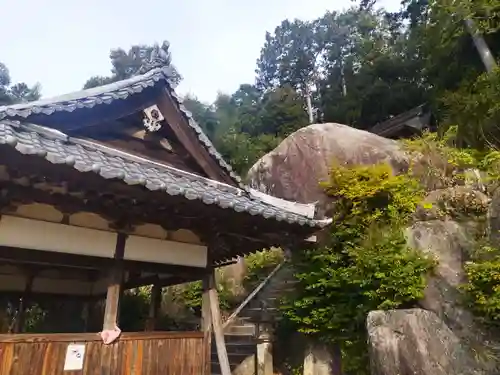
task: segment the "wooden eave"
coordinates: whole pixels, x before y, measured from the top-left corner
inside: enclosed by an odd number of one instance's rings
[[[140,171],[135,163],[132,171],[118,162],[116,158],[95,160],[97,164],[88,166],[78,164],[73,148],[65,154],[60,143],[58,149],[61,155],[47,154],[47,150],[32,148],[33,144],[18,142],[15,146],[9,145],[0,146],[0,157],[4,162],[8,179],[0,181],[2,196],[0,203],[6,211],[16,205],[36,202],[51,205],[68,215],[77,212],[93,212],[109,220],[116,229],[127,230],[144,223],[158,224],[167,230],[190,229],[214,250],[214,261],[221,262],[270,246],[285,246],[289,243],[303,239],[319,229],[313,222],[294,214],[283,212],[277,208],[249,198],[238,188],[223,184],[217,187],[218,183],[192,175],[176,175],[174,169],[166,168],[164,175],[157,171],[150,182],[148,176],[132,175],[133,171]],[[96,165],[108,163],[107,169],[92,170]],[[46,139],[34,143],[48,145]],[[26,134],[18,134],[19,140],[23,140]],[[171,179],[180,179],[181,186]],[[92,161],[94,153],[85,158]],[[34,134],[30,133],[29,139],[33,141]],[[155,168],[154,164],[142,168]],[[167,178],[166,183],[162,182],[161,178]],[[286,220],[297,220],[293,224]],[[102,152],[94,149],[101,157]],[[81,150],[81,146],[73,145]],[[84,143],[88,148],[91,144]]]

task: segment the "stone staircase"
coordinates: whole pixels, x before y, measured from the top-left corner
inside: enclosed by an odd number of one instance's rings
[[[257,353],[257,343],[254,325],[247,323],[243,320],[238,319],[225,329],[224,335],[230,366],[232,372],[248,358],[255,358]],[[217,353],[217,349],[215,343],[215,337],[212,335],[211,356],[211,375],[220,375],[221,371]],[[255,361],[250,361],[249,365],[251,368],[244,371],[246,375],[255,374]]]
[[[256,290],[249,295],[250,298],[244,302],[241,310],[234,312],[238,315],[233,318],[228,318],[232,321],[224,328],[226,346],[232,372],[239,366],[238,375],[257,375],[257,346],[260,334],[264,325],[273,327],[281,316],[279,309],[280,300],[287,293],[292,292],[297,281],[293,278],[293,271],[288,263],[284,262],[271,273],[269,278],[262,283]],[[212,375],[220,375],[220,369],[214,337],[212,337],[212,343],[211,366]]]

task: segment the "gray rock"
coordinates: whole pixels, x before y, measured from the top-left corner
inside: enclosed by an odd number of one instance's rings
[[[279,146],[256,162],[248,172],[248,182],[254,188],[278,197],[304,203],[320,202],[319,206],[324,208],[325,196],[318,182],[328,180],[329,169],[334,161],[343,164],[374,164],[387,161],[396,171],[408,167],[408,161],[406,153],[401,150],[400,146],[396,141],[387,139],[365,131],[360,130],[344,125],[332,123],[310,125],[295,132],[285,139]]]
[[[485,372],[478,368],[475,361],[456,335],[434,313],[421,309],[410,309],[406,310],[376,311],[370,312],[367,319],[367,327],[369,344],[371,371],[372,375],[474,375],[485,374]]]
[[[495,373],[497,366],[498,351],[492,341],[490,335],[465,306],[460,286],[466,282],[464,266],[474,248],[475,244],[472,238],[473,227],[467,223],[459,223],[449,220],[444,221],[438,220],[415,222],[407,231],[408,244],[415,249],[431,255],[438,261],[434,274],[429,276],[424,298],[418,303],[421,307],[436,314],[438,318],[452,330],[455,336],[462,340],[462,345],[475,353],[481,367]]]
[[[457,186],[431,191],[425,198],[422,203],[418,207],[415,216],[416,220],[456,219],[460,221],[465,220],[472,220],[476,218],[486,216],[491,199],[484,193],[473,189],[473,187],[465,185],[466,186]]]
[[[425,309],[432,311],[455,331],[461,338],[476,336],[470,331],[473,325],[473,315],[462,306],[462,296],[458,289],[461,284],[465,283],[466,279],[463,266],[473,245],[462,226],[453,221],[432,220],[434,221],[417,222],[407,230],[408,245],[415,249],[431,255],[438,261],[434,274],[429,278],[424,299],[418,304]]]

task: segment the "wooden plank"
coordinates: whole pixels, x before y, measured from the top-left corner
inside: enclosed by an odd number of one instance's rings
[[[95,333],[53,333],[51,334],[0,334],[0,343],[20,343],[25,342],[29,343],[42,342],[49,342],[53,343],[58,342],[72,342],[83,341],[85,342],[102,341],[99,335]],[[120,337],[120,341],[125,341],[167,339],[177,340],[178,339],[204,339],[204,333],[197,331],[181,331],[177,332],[171,331],[157,331],[155,332],[129,332],[123,333]]]
[[[14,345],[12,344],[0,344],[0,374],[9,374],[12,366],[13,357]]]
[[[219,304],[219,300],[217,291],[216,287],[215,274],[213,268],[209,274],[208,292],[210,304],[210,309],[216,344],[218,357],[221,369],[221,375],[231,375],[230,366],[226,347]]]
[[[35,375],[92,375],[96,374],[121,375],[161,375],[165,374],[180,375],[198,375],[203,374],[204,362],[203,354],[205,349],[203,339],[198,333],[198,337],[154,338],[147,340],[135,340],[125,341],[120,338],[108,346],[99,341],[75,341],[86,346],[82,370],[68,371],[63,371],[65,357],[69,342],[30,342],[0,343],[0,375],[30,374]]]

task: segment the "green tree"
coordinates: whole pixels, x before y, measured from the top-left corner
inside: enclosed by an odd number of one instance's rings
[[[190,95],[186,95],[183,99],[183,105],[188,109],[209,138],[213,140],[215,136],[219,122],[216,114],[212,106],[201,102],[194,96]]]
[[[11,80],[10,73],[6,65],[0,62],[0,105],[8,105],[23,102],[33,101],[39,99],[41,95],[40,90],[40,86],[41,85],[37,84],[32,87],[30,87],[25,83],[21,82],[16,84],[12,84]]]
[[[308,124],[308,120],[305,108],[304,102],[298,93],[291,87],[287,85],[266,93],[263,97],[259,113],[261,129],[256,128],[257,134],[269,134],[283,138]]]
[[[112,49],[109,56],[112,64],[111,75],[106,77],[100,76],[92,76],[84,85],[84,89],[90,88],[122,80],[130,77],[138,73],[141,67],[145,65],[149,60],[154,49],[158,47],[158,45],[134,45],[127,51],[121,48]],[[176,69],[172,64],[171,59],[170,45],[168,41],[164,41],[159,48],[165,52],[165,54],[168,58],[168,64],[172,69],[171,85],[175,86],[178,85],[182,78]]]

